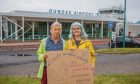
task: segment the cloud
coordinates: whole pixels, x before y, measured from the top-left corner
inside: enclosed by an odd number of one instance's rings
[[[92,12],[96,13],[98,9],[103,8],[108,8],[113,6],[117,6],[121,5],[124,6],[124,0],[0,0],[0,12],[6,12],[14,10],[19,10],[34,11],[38,11],[43,12],[41,11],[45,12],[49,10],[47,9],[59,9],[75,11],[83,11]],[[140,4],[140,0],[127,0],[127,16],[128,20],[133,21],[135,21],[140,20],[140,15],[139,17],[140,12],[139,9],[140,7],[139,2]]]

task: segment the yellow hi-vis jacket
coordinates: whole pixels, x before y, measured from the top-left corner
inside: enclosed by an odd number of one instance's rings
[[[91,60],[92,65],[95,67],[95,55],[93,46],[91,41],[89,40],[82,40],[79,45],[80,46],[77,46],[73,38],[72,38],[68,40],[65,45],[64,50],[67,50],[72,48],[73,49],[86,49],[86,48],[90,50]]]

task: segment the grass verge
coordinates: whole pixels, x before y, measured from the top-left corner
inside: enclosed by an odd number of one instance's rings
[[[110,75],[99,75],[95,76],[95,80],[94,81],[95,83],[93,84],[139,84],[140,82],[140,74],[114,74]]]
[[[95,51],[96,53],[107,54],[127,54],[140,53],[140,48],[114,48],[110,49],[99,49]]]
[[[140,82],[140,74],[111,74],[109,75],[95,75],[94,80],[94,84],[139,84]],[[0,84],[40,84],[40,79],[36,79],[29,77],[4,77],[0,76]]]

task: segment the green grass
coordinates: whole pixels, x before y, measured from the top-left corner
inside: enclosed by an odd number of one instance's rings
[[[129,54],[136,53],[140,53],[140,48],[113,48],[111,49],[100,49],[95,51],[96,53],[109,54]]]
[[[95,75],[94,80],[94,84],[139,84],[140,82],[140,74],[111,74],[109,75]],[[39,79],[35,79],[30,77],[4,77],[0,76],[0,84],[40,84],[40,80]]]
[[[95,81],[94,79],[95,84],[140,84],[140,74],[130,74],[132,75],[128,74],[115,74],[113,75],[99,75],[95,76]]]
[[[40,84],[40,79],[36,79],[29,77],[4,77],[0,76],[0,84]]]

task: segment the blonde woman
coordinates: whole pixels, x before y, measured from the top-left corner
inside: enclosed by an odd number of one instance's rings
[[[48,56],[47,55],[47,51],[52,51],[63,50],[64,46],[64,42],[66,42],[62,39],[64,38],[61,38],[62,29],[62,25],[58,22],[54,22],[51,26],[50,33],[52,34],[46,38],[42,40],[41,39],[40,47],[39,47],[37,52],[38,56],[38,60],[40,61],[40,66],[39,71],[37,77],[41,79],[41,84],[47,84],[47,67],[46,62],[47,62],[46,60]]]

